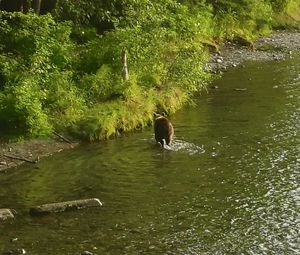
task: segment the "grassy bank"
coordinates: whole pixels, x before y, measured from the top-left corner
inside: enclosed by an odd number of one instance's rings
[[[299,4],[296,0],[284,1],[267,1],[249,0],[244,2],[232,1],[148,1],[112,1],[108,4],[92,1],[79,1],[76,6],[70,1],[60,1],[51,13],[44,15],[0,12],[0,131],[3,136],[12,138],[49,136],[54,130],[87,140],[94,141],[108,138],[130,130],[139,129],[152,124],[154,111],[163,111],[170,114],[189,102],[194,94],[202,91],[213,77],[202,69],[212,50],[217,50],[224,40],[240,40],[251,43],[256,37],[270,32],[273,27],[299,27]],[[124,77],[124,52],[126,55],[129,75],[128,79]]]

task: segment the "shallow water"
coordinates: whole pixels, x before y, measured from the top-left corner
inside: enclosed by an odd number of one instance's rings
[[[299,136],[300,124],[300,56],[294,55],[291,59],[275,62],[248,62],[244,67],[231,70],[213,84],[219,87],[196,99],[196,106],[183,109],[171,118],[175,131],[175,138],[170,150],[162,150],[155,144],[152,129],[134,133],[96,145],[84,145],[74,150],[60,153],[52,157],[41,160],[36,166],[26,165],[0,175],[0,208],[13,208],[18,212],[15,221],[0,223],[0,252],[22,247],[30,254],[70,254],[74,255],[86,250],[98,254],[282,254],[300,254],[300,140]],[[85,210],[55,214],[37,218],[28,216],[28,208],[38,204],[86,198],[97,197],[103,202],[103,207]],[[19,240],[11,242],[14,237]]]

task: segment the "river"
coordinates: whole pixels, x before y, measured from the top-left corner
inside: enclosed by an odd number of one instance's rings
[[[187,107],[170,117],[175,129],[174,142],[169,150],[162,151],[155,143],[152,128],[130,134],[97,144],[87,144],[73,150],[63,152],[41,160],[36,166],[24,165],[0,175],[0,208],[14,208],[18,213],[14,221],[0,222],[0,252],[21,248],[25,249],[28,254],[75,255],[87,250],[96,254],[192,254],[300,254],[300,115],[300,56],[295,53],[281,61],[248,62],[242,67],[231,69],[212,84],[215,88],[196,98],[194,106]],[[99,198],[103,203],[102,207],[37,217],[28,216],[28,208],[39,204],[93,197]]]

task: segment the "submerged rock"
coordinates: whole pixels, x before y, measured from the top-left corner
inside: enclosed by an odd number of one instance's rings
[[[93,255],[93,253],[88,251],[85,251],[81,252],[81,255]]]
[[[0,220],[5,220],[9,219],[14,218],[14,215],[10,209],[4,208],[5,209],[0,209]]]
[[[17,255],[26,254],[26,251],[23,249],[13,249],[15,250],[10,250],[6,252],[2,253],[2,255]]]
[[[247,88],[234,88],[235,91],[247,91]]]

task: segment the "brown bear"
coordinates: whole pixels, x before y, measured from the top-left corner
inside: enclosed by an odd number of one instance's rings
[[[154,127],[155,139],[158,143],[159,142],[162,146],[163,149],[165,145],[170,145],[172,141],[172,138],[174,133],[174,129],[171,123],[167,118],[160,114],[155,114],[157,113],[154,114],[155,118]]]

